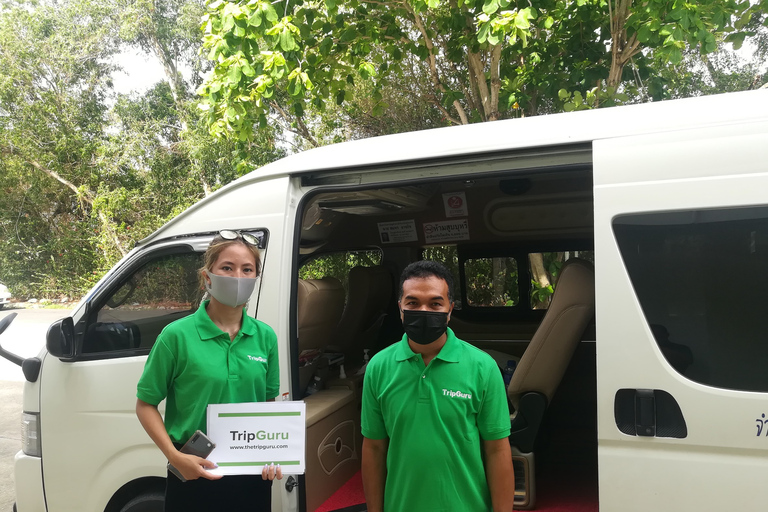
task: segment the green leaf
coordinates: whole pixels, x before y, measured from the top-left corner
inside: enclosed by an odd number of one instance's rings
[[[670,50],[669,57],[670,61],[674,64],[679,64],[682,60],[683,57],[682,52],[679,48],[675,47]]]
[[[547,29],[551,29],[554,24],[554,18],[550,16],[549,16],[545,19],[544,24],[544,28]]]
[[[231,31],[235,24],[235,20],[233,16],[229,15],[223,17],[222,32],[229,32]]]
[[[490,29],[490,24],[485,23],[487,24],[483,24],[478,32],[477,37],[478,42],[483,43],[487,40],[489,35]]]
[[[429,8],[434,9],[440,6],[440,0],[427,0],[427,4]]]
[[[362,78],[365,79],[369,78],[371,76],[376,76],[376,70],[374,65],[368,62],[361,62],[359,66],[358,70]]]
[[[730,35],[726,37],[725,41],[732,43],[734,50],[739,50],[742,46],[744,42],[746,35],[744,32],[737,32]]]
[[[642,43],[646,43],[650,41],[652,33],[648,25],[644,25],[640,27],[637,33],[638,40]]]
[[[320,54],[324,56],[328,56],[330,53],[331,49],[333,45],[333,41],[331,37],[327,37],[323,39],[323,40],[320,44],[319,48]]]
[[[263,8],[262,10],[265,14],[266,19],[270,22],[275,23],[278,19],[278,15],[275,9],[270,2],[262,2]]]
[[[345,97],[346,91],[342,89],[338,91],[335,98],[337,106],[343,104]]]
[[[558,96],[560,100],[565,100],[569,98],[570,98],[571,94],[565,89],[563,88],[558,91]]]
[[[229,67],[228,76],[229,80],[232,85],[238,84],[242,76],[242,71],[240,66],[236,64]]]
[[[484,4],[482,9],[485,14],[490,15],[498,11],[500,7],[500,0],[485,0]]]
[[[249,18],[247,22],[249,26],[258,27],[260,27],[263,21],[262,17],[262,13],[259,9],[253,11],[253,15]]]
[[[568,102],[564,104],[564,108],[565,112],[571,112],[575,110],[576,110],[576,105],[572,102]]]
[[[297,48],[294,38],[291,32],[288,28],[284,28],[280,34],[280,46],[283,51],[291,51]]]
[[[520,11],[515,17],[515,26],[520,29],[525,30],[530,29],[530,23],[528,18],[525,14],[524,11]]]

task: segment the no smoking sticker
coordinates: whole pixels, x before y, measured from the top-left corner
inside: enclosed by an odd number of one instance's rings
[[[450,218],[453,217],[464,217],[468,216],[467,204],[465,192],[454,192],[452,193],[447,193],[443,194],[443,199],[446,217]]]

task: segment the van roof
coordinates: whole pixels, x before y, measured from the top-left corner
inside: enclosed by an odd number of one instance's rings
[[[208,202],[232,189],[272,177],[323,172],[340,172],[454,157],[516,150],[526,148],[537,148],[589,143],[595,140],[736,123],[748,123],[768,120],[768,89],[624,106],[448,127],[355,140],[317,148],[291,155],[262,167],[223,187],[213,194],[197,203],[141,242],[142,245],[162,236],[174,236],[177,231],[178,223]]]
[[[600,139],[647,133],[673,131],[685,128],[748,122],[768,119],[768,89],[606,108],[448,127],[362,139],[317,148],[294,154],[264,166],[238,180],[243,181],[279,174],[299,174],[322,171],[377,166],[447,157],[589,142]]]

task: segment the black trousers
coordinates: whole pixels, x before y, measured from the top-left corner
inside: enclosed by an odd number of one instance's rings
[[[271,512],[271,490],[272,482],[263,480],[261,475],[248,475],[226,476],[218,480],[199,479],[182,482],[173,473],[168,472],[165,496],[165,512]]]

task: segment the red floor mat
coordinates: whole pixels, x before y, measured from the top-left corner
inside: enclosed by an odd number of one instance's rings
[[[333,512],[338,510],[365,503],[365,499],[363,491],[361,472],[359,471],[319,507],[314,512]]]
[[[537,502],[534,510],[541,512],[598,512],[598,494],[595,475],[595,471],[587,465],[580,470],[565,471],[561,470],[549,474],[539,475],[537,482]],[[365,504],[361,474],[359,470],[355,475],[318,508],[313,512],[341,512],[346,510],[365,510],[354,506]]]

